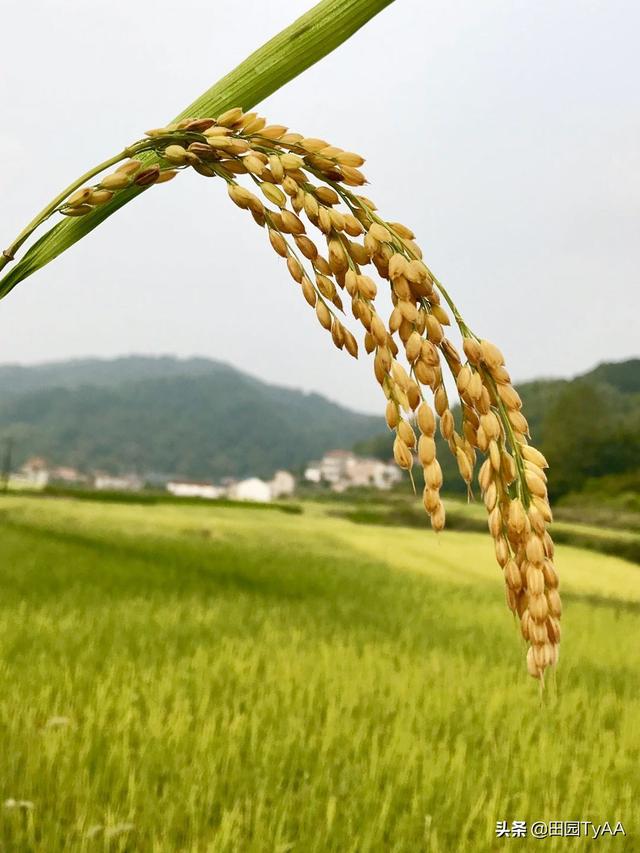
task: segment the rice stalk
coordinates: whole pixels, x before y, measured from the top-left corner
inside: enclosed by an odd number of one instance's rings
[[[384,220],[373,201],[355,191],[367,182],[361,169],[365,158],[319,139],[301,135],[236,106],[213,118],[185,119],[151,131],[125,151],[133,155],[92,184],[74,187],[54,209],[65,217],[80,220],[135,189],[139,193],[176,178],[181,171],[191,169],[203,176],[223,180],[232,203],[249,213],[266,237],[334,346],[357,359],[360,347],[346,320],[347,310],[362,330],[366,352],[372,356],[373,372],[386,400],[385,418],[395,435],[393,449],[396,464],[410,473],[416,459],[424,474],[423,504],[436,533],[444,528],[446,515],[440,495],[444,475],[436,454],[435,433],[438,428],[457,462],[460,475],[470,491],[478,454],[484,457],[477,476],[498,561],[504,576],[507,605],[519,619],[522,635],[528,644],[527,667],[530,675],[541,680],[546,669],[558,662],[561,608],[552,539],[546,527],[553,520],[548,500],[545,457],[529,443],[529,428],[499,347],[471,332],[448,292],[426,264],[414,234],[406,225]],[[386,320],[377,309],[378,284],[365,270],[374,271],[390,290],[394,310]],[[457,425],[443,378],[445,368],[454,376],[462,418]],[[462,341],[461,352],[447,336],[447,328],[455,326]],[[141,156],[151,151],[156,157],[151,165]]]

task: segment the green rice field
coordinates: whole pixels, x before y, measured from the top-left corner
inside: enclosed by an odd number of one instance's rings
[[[0,851],[11,853],[74,851],[334,853],[592,849],[640,850],[640,565],[594,551],[560,545],[556,554],[565,608],[560,666],[543,694],[526,672],[523,641],[508,609],[488,533],[455,531],[436,536],[426,529],[369,524],[332,516],[326,505],[306,503],[301,514],[229,506],[145,505],[9,495],[0,496]],[[626,833],[600,839],[496,838],[497,820],[622,822]]]

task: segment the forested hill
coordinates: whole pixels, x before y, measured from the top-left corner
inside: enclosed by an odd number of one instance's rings
[[[53,388],[76,388],[86,385],[102,387],[115,387],[127,382],[150,379],[167,379],[177,377],[235,373],[242,375],[230,365],[205,358],[180,359],[172,356],[127,356],[110,359],[86,358],[40,364],[31,366],[11,365],[0,365],[0,399],[39,390],[49,390]]]
[[[85,359],[28,367],[0,366],[0,440],[13,437],[15,464],[32,455],[43,456],[51,465],[72,465],[86,471],[100,468],[114,473],[136,471],[209,478],[253,474],[268,476],[279,467],[298,468],[330,448],[356,446],[360,451],[388,459],[391,454],[391,436],[381,419],[352,412],[318,395],[266,384],[224,363],[201,358],[147,357],[136,356],[109,360]],[[535,443],[543,449],[554,469],[550,485],[556,497],[606,478],[626,478],[634,489],[640,477],[640,358],[602,365],[572,380],[543,379],[518,385]],[[455,465],[444,448],[439,451],[448,488],[459,486]]]
[[[44,457],[51,465],[73,465],[85,471],[103,469],[113,473],[130,471],[176,474],[189,477],[215,478],[251,474],[268,476],[281,467],[292,469],[334,447],[349,447],[358,440],[379,433],[384,427],[383,419],[355,413],[317,395],[266,384],[225,364],[201,358],[184,360],[170,357],[130,357],[111,360],[89,359],[28,367],[0,366],[0,440],[11,435],[14,441],[14,458],[16,465],[32,454]]]

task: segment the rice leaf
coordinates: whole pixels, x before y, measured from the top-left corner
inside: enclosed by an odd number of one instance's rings
[[[221,79],[181,112],[173,121],[186,117],[214,116],[231,107],[238,106],[248,110],[336,48],[393,0],[323,0],[308,12],[253,53],[231,72]],[[135,198],[142,190],[138,187],[115,194],[114,199],[81,218],[67,219],[57,223],[39,239],[0,281],[0,299],[7,295],[17,284],[48,263],[91,231],[122,206]],[[144,158],[151,163],[156,157],[148,153]]]

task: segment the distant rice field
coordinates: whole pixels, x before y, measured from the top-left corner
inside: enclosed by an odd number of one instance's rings
[[[620,559],[560,545],[557,558],[566,610],[560,668],[541,699],[537,683],[527,676],[517,627],[507,611],[489,535],[366,525],[328,516],[327,507],[307,504],[302,515],[233,507],[124,504],[9,496],[0,498],[0,802],[0,851],[198,851],[294,852],[559,850],[603,843],[624,851],[640,850],[640,642],[640,567]],[[599,841],[496,839],[497,820],[581,820],[623,822],[627,835]]]

